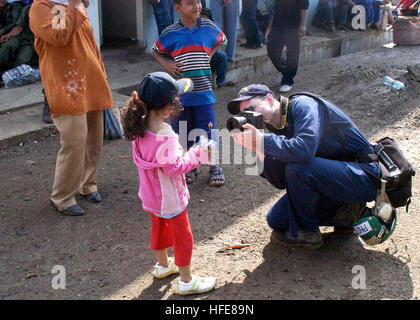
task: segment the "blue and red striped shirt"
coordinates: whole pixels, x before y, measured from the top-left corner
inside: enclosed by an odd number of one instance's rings
[[[191,29],[179,22],[169,26],[164,30],[153,46],[152,51],[162,54],[169,54],[175,62],[182,62],[183,77],[190,78],[194,84],[194,88],[192,92],[182,95],[181,100],[184,106],[197,106],[211,104],[216,101],[212,88],[212,82],[210,62],[210,54],[213,47],[220,43],[226,44],[227,40],[224,34],[211,20],[198,18],[196,26]]]

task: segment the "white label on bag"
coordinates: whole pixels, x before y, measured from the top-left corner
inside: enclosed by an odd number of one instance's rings
[[[362,236],[367,234],[373,230],[369,223],[366,221],[362,223],[355,226],[354,227],[355,232],[359,235],[357,236]]]

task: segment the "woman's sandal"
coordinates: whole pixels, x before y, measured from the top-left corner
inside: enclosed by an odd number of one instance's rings
[[[196,177],[199,173],[199,169],[197,168],[194,169],[186,173],[185,174],[185,179],[187,184],[191,184],[195,181]]]
[[[211,186],[220,186],[224,185],[225,180],[224,173],[223,169],[220,167],[212,166],[214,167],[210,167],[209,173],[210,177],[209,178],[209,182]]]

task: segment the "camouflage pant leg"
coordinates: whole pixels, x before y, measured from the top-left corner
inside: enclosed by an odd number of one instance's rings
[[[33,60],[34,50],[32,46],[24,44],[25,45],[21,45],[15,53],[15,55],[11,63],[10,68],[13,68],[23,64],[31,64]]]
[[[0,69],[11,69],[10,66],[12,63],[13,58],[19,48],[20,44],[19,38],[13,37],[6,42],[0,45]]]

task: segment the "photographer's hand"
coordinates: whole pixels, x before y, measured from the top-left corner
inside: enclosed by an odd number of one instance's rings
[[[232,133],[232,137],[235,143],[242,145],[245,148],[254,151],[257,155],[261,161],[264,161],[265,155],[264,156],[263,140],[264,134],[256,128],[250,124],[246,124],[242,126],[246,131],[240,132]]]

